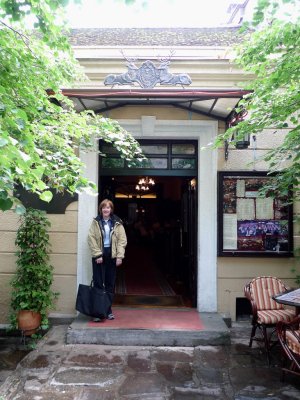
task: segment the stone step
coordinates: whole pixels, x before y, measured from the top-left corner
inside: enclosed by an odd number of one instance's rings
[[[142,310],[144,317],[141,321],[140,314],[142,309],[130,309],[114,308],[114,312],[117,318],[113,321],[107,321],[103,323],[93,323],[91,318],[80,314],[74,320],[69,326],[66,339],[68,344],[90,344],[136,346],[178,346],[195,347],[201,345],[228,345],[230,342],[230,332],[221,315],[216,313],[199,313],[194,309],[146,309]],[[146,318],[148,314],[152,315],[155,314],[155,319],[149,323]],[[124,320],[130,312],[130,319]],[[194,322],[199,318],[199,324]],[[174,315],[178,318],[174,320]]]

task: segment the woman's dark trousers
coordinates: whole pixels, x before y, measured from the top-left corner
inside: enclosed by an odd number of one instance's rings
[[[111,304],[113,301],[115,284],[116,276],[116,260],[111,258],[111,253],[110,249],[104,248],[103,260],[102,264],[96,264],[96,258],[92,258],[93,268],[93,278],[94,286],[103,289],[103,286],[105,286],[105,291],[109,294],[111,299]],[[111,306],[107,313],[109,314],[112,313]]]

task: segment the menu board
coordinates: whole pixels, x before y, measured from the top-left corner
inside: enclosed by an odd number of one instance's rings
[[[293,235],[292,232],[292,206],[288,204],[287,198],[262,197],[260,190],[270,179],[265,172],[218,172],[218,254],[222,256],[226,255],[231,256],[239,255],[243,256],[247,255],[280,256],[292,256],[293,249],[292,244]]]

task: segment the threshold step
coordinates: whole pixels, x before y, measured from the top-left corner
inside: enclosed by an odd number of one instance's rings
[[[221,315],[217,313],[199,313],[196,309],[186,308],[180,308],[176,309],[172,308],[132,308],[114,307],[115,320],[102,322],[93,322],[92,318],[79,314],[69,326],[66,339],[68,344],[87,344],[145,346],[180,346],[193,347],[201,345],[226,345],[230,344],[230,332]]]

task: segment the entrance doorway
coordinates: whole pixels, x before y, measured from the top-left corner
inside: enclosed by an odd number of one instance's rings
[[[147,191],[136,188],[142,176],[138,175],[123,176],[115,174],[111,176],[101,176],[99,183],[99,199],[107,197],[112,199],[115,205],[116,214],[123,220],[127,235],[128,241],[125,260],[117,272],[115,304],[135,306],[196,307],[197,291],[197,192],[196,177],[186,176],[159,176],[151,175],[149,170],[149,177],[153,178],[154,184]]]
[[[146,139],[153,145],[146,153],[149,163],[142,168],[128,168],[126,161],[121,159],[116,151],[110,153],[101,147],[106,156],[101,161],[98,151],[81,152],[80,157],[86,166],[87,178],[99,184],[99,197],[92,196],[84,193],[79,196],[78,207],[78,236],[77,245],[78,249],[77,264],[77,283],[89,284],[91,280],[90,255],[86,240],[90,226],[90,222],[97,212],[99,198],[108,197],[102,190],[101,184],[103,177],[126,176],[155,176],[152,172],[156,170],[156,176],[197,177],[199,187],[196,191],[197,203],[197,218],[194,222],[197,230],[197,242],[196,246],[197,252],[197,311],[202,312],[217,312],[217,256],[216,251],[217,237],[217,153],[213,150],[202,151],[198,160],[198,151],[213,141],[218,131],[218,121],[198,120],[161,120],[155,119],[151,130],[149,132],[149,117],[141,117],[140,119],[130,120],[119,120],[120,124],[138,140],[140,144]],[[188,142],[189,146],[185,146],[185,150],[177,147],[175,141],[182,143],[185,137],[184,143]],[[156,143],[164,141],[168,143],[168,153],[164,147]],[[190,148],[191,141],[195,142],[196,154]],[[188,159],[188,162],[183,162],[183,158]],[[197,159],[194,163],[191,158]],[[186,157],[182,156],[185,151]]]

